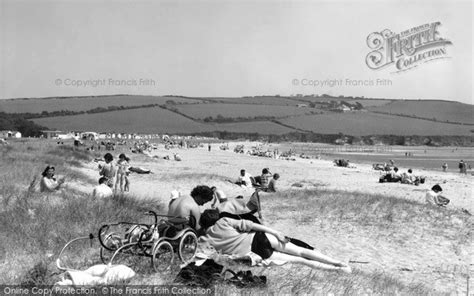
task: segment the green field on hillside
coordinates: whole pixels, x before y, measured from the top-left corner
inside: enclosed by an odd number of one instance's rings
[[[318,133],[331,134],[343,133],[343,134],[356,136],[371,135],[381,135],[385,134],[390,135],[471,135],[472,126],[467,126],[430,121],[426,120],[366,112],[350,112],[346,113],[330,113],[318,115],[309,115],[284,119],[281,122],[293,127]]]
[[[33,119],[35,123],[45,126],[51,129],[57,129],[65,131],[73,131],[80,130],[84,131],[111,132],[142,133],[196,133],[201,132],[224,131],[246,133],[281,134],[290,132],[295,130],[268,121],[256,122],[243,122],[216,124],[206,124],[194,121],[178,114],[158,107],[146,108],[124,110],[102,113],[52,117]]]
[[[203,101],[198,100],[194,100],[178,97],[137,96],[129,95],[118,95],[116,96],[82,97],[58,98],[24,99],[4,100],[0,100],[0,112],[13,113],[40,113],[44,111],[50,112],[63,110],[76,111],[85,111],[100,107],[105,108],[109,106],[123,106],[127,107],[154,104],[166,104],[166,101],[172,100],[177,103],[198,103]]]
[[[207,126],[199,123],[175,113],[158,107],[148,108],[133,109],[110,112],[91,114],[85,114],[69,116],[63,116],[33,119],[35,123],[51,128],[67,131],[72,130],[88,130],[102,132],[150,133],[161,133],[166,132],[170,133],[187,132],[197,132],[208,131]]]
[[[291,106],[296,106],[304,102],[299,101],[291,98],[272,96],[260,96],[256,97],[252,97],[232,98],[231,97],[227,98],[204,98],[207,100],[218,102],[230,103],[241,104],[249,104],[268,105]]]
[[[203,119],[210,116],[215,118],[220,115],[226,118],[236,118],[240,117],[247,118],[253,118],[258,116],[273,117],[278,117],[297,116],[307,114],[311,114],[311,112],[320,112],[317,109],[305,107],[301,108],[293,106],[260,105],[248,104],[228,104],[216,103],[214,104],[206,104],[180,105],[176,107],[179,111],[191,117],[198,119]]]
[[[369,110],[384,112],[387,112],[393,114],[401,114],[405,115],[431,119],[435,119],[442,122],[457,122],[474,124],[474,106],[457,102],[437,101],[423,101],[393,101],[386,105],[373,107]]]

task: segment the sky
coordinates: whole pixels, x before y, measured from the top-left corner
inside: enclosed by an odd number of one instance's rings
[[[0,0],[0,99],[30,97],[105,95],[112,94],[169,95],[228,97],[267,95],[323,94],[402,99],[433,99],[452,100],[472,104],[473,6],[471,0],[449,1],[350,0],[326,1],[238,1],[230,0],[196,1],[88,1]],[[396,33],[439,21],[438,36],[451,41],[452,45],[445,46],[443,58],[424,63],[406,71],[398,72],[393,64],[378,70],[369,69],[365,57],[372,51],[367,44],[369,34],[387,29]]]

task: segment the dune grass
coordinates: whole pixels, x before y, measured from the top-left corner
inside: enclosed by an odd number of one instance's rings
[[[50,194],[38,193],[37,186],[40,174],[46,165],[53,165],[60,176],[66,176],[67,182],[80,180],[91,183],[89,178],[70,168],[99,156],[87,151],[75,151],[72,147],[62,146],[33,141],[12,146],[2,147],[0,186],[1,190],[0,231],[2,238],[0,242],[1,259],[5,261],[0,267],[1,283],[52,284],[57,278],[56,270],[53,263],[62,247],[71,239],[97,232],[102,224],[120,220],[133,222],[142,217],[145,211],[151,210],[160,211],[159,205],[150,199],[119,196],[109,199],[93,199],[90,195],[71,190]],[[77,267],[82,267],[92,263],[99,263],[97,255],[83,249],[86,258],[78,258]]]
[[[314,189],[312,190],[289,190],[274,194],[269,202],[265,203],[263,207],[268,206],[271,213],[275,214],[275,219],[291,219],[298,224],[316,224],[327,223],[334,226],[345,224],[354,227],[374,227],[388,234],[399,233],[405,230],[407,225],[422,229],[427,234],[466,245],[472,237],[473,222],[471,216],[460,210],[427,205],[422,201],[417,201],[382,195],[370,195],[365,193]],[[279,209],[273,212],[272,209]]]

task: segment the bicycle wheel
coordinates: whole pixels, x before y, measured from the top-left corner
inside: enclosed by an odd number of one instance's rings
[[[103,245],[100,249],[100,256],[101,260],[104,264],[108,264],[110,259],[113,254],[118,248],[122,246],[122,242],[121,237],[119,234],[113,232],[106,235],[103,241]]]
[[[172,264],[174,260],[174,254],[172,245],[168,242],[166,241],[162,241],[160,242],[154,246],[152,253],[152,265],[155,271],[158,272],[162,272],[167,270]]]
[[[187,263],[191,260],[192,260],[196,252],[197,248],[197,238],[196,234],[192,231],[188,231],[182,236],[180,241],[178,250],[178,254],[180,258],[183,263]]]

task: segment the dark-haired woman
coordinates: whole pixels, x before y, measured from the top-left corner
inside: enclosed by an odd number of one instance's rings
[[[61,186],[64,182],[64,179],[55,180],[57,179],[55,177],[54,179],[55,168],[51,166],[47,166],[43,172],[42,174],[42,178],[40,184],[40,191],[43,192],[54,192],[59,190]]]
[[[248,220],[239,220],[228,218],[219,218],[219,214],[217,210],[206,210],[201,214],[200,223],[206,235],[201,238],[210,244],[217,250],[225,254],[234,255],[241,257],[245,256],[252,252],[258,255],[263,259],[281,260],[287,262],[303,264],[315,269],[319,269],[339,271],[350,273],[352,269],[346,264],[323,254],[318,251],[302,248],[288,241],[288,238],[281,233],[268,227],[254,223]]]
[[[446,206],[450,201],[450,200],[441,195],[442,191],[442,189],[440,185],[436,184],[426,193],[426,197],[425,198],[427,203],[439,206]]]

